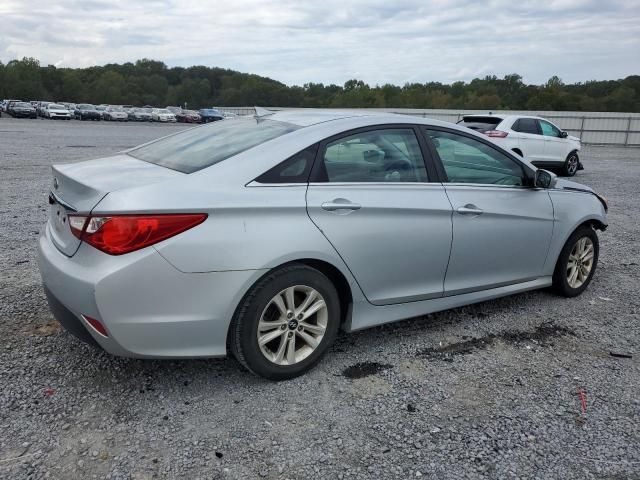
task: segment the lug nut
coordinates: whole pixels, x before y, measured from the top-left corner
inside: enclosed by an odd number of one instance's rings
[[[303,330],[303,326],[301,325],[298,326],[298,331],[302,331]]]
[[[287,327],[284,323],[281,327],[281,330],[285,330]]]
[[[292,312],[288,312],[287,314],[287,318],[290,319],[293,317],[293,313]]]
[[[293,336],[293,332],[290,331],[288,334],[288,338],[291,338]]]
[[[300,314],[298,314],[297,318],[299,319],[297,320],[302,320],[303,316],[303,315],[301,312]]]

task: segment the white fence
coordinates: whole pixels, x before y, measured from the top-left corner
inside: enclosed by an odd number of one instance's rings
[[[640,114],[634,113],[536,111],[501,111],[497,110],[492,113],[533,115],[543,117],[548,119],[570,134],[580,138],[586,144],[633,146],[640,146]],[[386,108],[382,109],[366,109],[368,110],[426,117],[456,123],[466,114],[488,114],[487,110],[441,110],[419,109]],[[240,115],[252,115],[256,112],[253,107],[219,107],[219,110]],[[289,108],[265,107],[272,110],[293,110]]]

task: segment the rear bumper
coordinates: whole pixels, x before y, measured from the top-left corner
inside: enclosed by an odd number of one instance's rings
[[[226,356],[226,338],[228,327],[236,306],[246,291],[263,272],[255,270],[188,274],[180,272],[171,265],[152,247],[120,256],[109,256],[83,243],[73,257],[67,257],[54,246],[46,230],[39,240],[38,261],[44,287],[54,315],[66,329],[82,340],[98,345],[109,353],[120,356],[147,358],[180,358]],[[100,320],[109,334],[103,337],[85,322],[83,315]]]
[[[44,284],[44,290],[51,312],[56,319],[66,330],[77,338],[86,343],[96,347],[101,347],[98,343],[91,335],[79,317],[61,303],[55,295]]]

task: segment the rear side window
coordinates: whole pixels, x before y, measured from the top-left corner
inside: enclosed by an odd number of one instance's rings
[[[512,130],[523,133],[534,134],[540,134],[538,126],[538,122],[536,119],[528,118],[520,118],[512,125]]]
[[[457,123],[460,125],[482,133],[491,130],[495,130],[497,126],[501,123],[503,119],[498,117],[484,116],[486,117],[474,116],[468,116],[470,117],[465,117]]]
[[[390,128],[391,129],[370,130],[350,135],[331,142],[327,144],[322,158],[321,168],[318,181],[339,182],[428,182],[425,165],[416,135],[412,129]]]
[[[301,127],[280,121],[249,118],[223,121],[181,132],[127,152],[132,157],[185,173],[191,173],[206,168],[265,142],[294,131]]]
[[[300,183],[307,183],[309,176],[318,148],[318,143],[296,154],[260,176],[255,181],[265,184]]]

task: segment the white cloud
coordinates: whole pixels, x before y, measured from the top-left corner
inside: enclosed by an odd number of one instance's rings
[[[395,0],[312,1],[294,0],[237,0],[233,2],[197,2],[174,0],[50,0],[46,3],[27,0],[3,0],[0,5],[3,30],[0,34],[0,61],[32,55],[43,63],[61,66],[86,66],[115,62],[120,63],[146,57],[164,61],[170,65],[204,64],[265,75],[290,84],[301,84],[307,82],[342,83],[349,78],[358,77],[371,84],[437,81],[449,82],[491,74],[521,73],[527,82],[541,83],[554,74],[566,82],[617,78],[640,72],[640,6],[637,2],[582,0],[519,1],[495,0],[486,3],[468,0]]]

